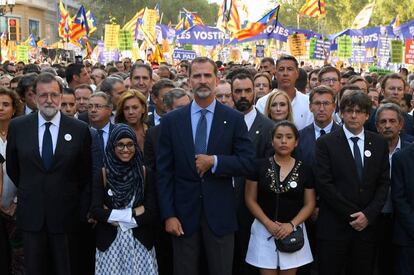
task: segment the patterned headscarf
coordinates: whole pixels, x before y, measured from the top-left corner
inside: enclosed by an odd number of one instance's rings
[[[125,208],[131,201],[134,196],[133,208],[135,207],[143,202],[144,196],[144,183],[143,160],[137,141],[136,134],[130,127],[125,124],[116,124],[110,134],[106,149],[104,160],[104,165],[106,170],[107,186],[113,192],[111,198],[114,209]],[[115,155],[115,148],[118,141],[124,138],[128,138],[132,139],[135,147],[135,153],[132,159],[128,162],[123,162]]]

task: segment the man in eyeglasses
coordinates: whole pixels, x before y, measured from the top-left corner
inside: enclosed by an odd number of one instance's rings
[[[113,106],[111,102],[111,98],[107,94],[103,92],[98,92],[90,96],[87,107],[89,120],[91,127],[97,130],[103,144],[101,144],[103,152],[108,140],[111,129],[112,131],[113,126],[110,121],[110,119],[112,112]]]

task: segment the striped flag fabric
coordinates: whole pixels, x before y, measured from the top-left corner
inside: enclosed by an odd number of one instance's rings
[[[85,9],[83,5],[79,8],[79,9],[76,15],[73,19],[70,29],[70,40],[75,43],[79,43],[79,40],[84,36],[88,35],[89,33],[89,27]]]
[[[244,40],[248,38],[253,37],[259,34],[264,30],[271,24],[277,24],[280,5],[278,5],[278,6],[270,11],[262,18],[258,21],[253,23],[249,22],[246,27],[235,33],[234,37],[236,37],[238,41]]]
[[[319,18],[320,18],[326,15],[325,0],[307,0],[306,2],[301,8],[299,12],[300,15],[306,15],[310,17]]]
[[[138,34],[138,28],[137,26],[142,19],[145,11],[145,9],[143,8],[136,13],[133,18],[126,23],[123,27],[122,30],[129,30],[134,38],[136,38]]]
[[[218,28],[224,32],[228,31],[233,34],[236,33],[241,30],[240,16],[239,15],[236,3],[236,0],[224,0],[219,10],[218,18],[217,23],[217,28]]]
[[[178,30],[186,30],[196,25],[198,25],[203,26],[204,24],[201,18],[196,14],[187,11],[184,8],[185,14],[180,20],[177,24],[175,29]]]
[[[68,11],[65,8],[62,2],[63,1],[60,1],[59,6],[59,28],[58,26],[59,37],[60,37],[66,40],[69,36],[70,16]]]
[[[351,29],[360,29],[368,25],[375,6],[375,2],[372,3],[368,4],[358,13],[352,24]]]
[[[89,28],[89,34],[90,34],[97,30],[97,25],[94,17],[91,11],[89,9],[86,13],[86,16]]]

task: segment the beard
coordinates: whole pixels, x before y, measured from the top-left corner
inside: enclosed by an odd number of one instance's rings
[[[57,113],[60,109],[60,105],[59,107],[53,106],[45,106],[37,105],[38,109],[42,116],[47,120],[51,120]]]
[[[194,94],[201,99],[205,99],[209,97],[211,95],[212,91],[209,86],[204,85],[202,85],[197,88],[197,89],[194,90]]]
[[[243,112],[247,111],[248,110],[252,107],[253,103],[244,98],[241,98],[241,99],[235,102],[235,106],[238,111]]]

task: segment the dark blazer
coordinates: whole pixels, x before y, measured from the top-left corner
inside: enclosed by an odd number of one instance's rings
[[[414,168],[414,144],[409,145],[409,146],[393,155],[392,166],[391,189],[391,195],[393,203],[394,215],[395,215],[393,229],[393,243],[403,246],[414,246],[414,177],[411,175]]]
[[[298,146],[295,151],[295,156],[298,160],[302,160],[306,165],[313,167],[315,160],[315,149],[316,139],[315,132],[314,123],[312,123],[299,131],[299,142]],[[342,128],[333,121],[331,132],[337,131]]]
[[[316,141],[316,165],[315,169],[317,188],[320,198],[320,209],[317,224],[317,237],[326,240],[349,240],[356,235],[367,240],[374,240],[376,228],[375,221],[381,211],[387,195],[389,184],[389,158],[387,142],[379,135],[365,130],[365,135],[364,150],[372,155],[368,157],[364,152],[364,160],[363,181],[361,182],[358,177],[353,156],[343,129],[337,131],[324,136],[320,138]],[[363,212],[369,221],[369,225],[363,230],[359,232],[353,229],[349,224],[352,219],[350,215],[359,211]]]
[[[147,120],[147,126],[150,128],[155,126],[154,115],[154,113],[150,113],[152,114],[148,115]]]
[[[145,137],[144,146],[144,164],[148,167],[154,171],[156,171],[156,161],[158,149],[158,144],[160,133],[160,129],[161,131],[160,125],[158,125],[151,128],[149,128]]]
[[[88,124],[89,126],[89,120],[88,113],[86,110],[85,112],[78,114],[78,119]]]
[[[195,232],[200,227],[200,218],[203,212],[211,229],[216,235],[221,236],[232,233],[237,230],[237,223],[234,191],[232,183],[232,176],[252,175],[253,169],[254,148],[249,138],[243,116],[241,113],[227,107],[217,101],[211,127],[207,149],[207,155],[217,155],[217,166],[214,174],[209,170],[201,179],[196,170],[194,146],[191,123],[191,116],[190,112],[192,104],[166,114],[162,119],[159,143],[159,152],[157,158],[157,183],[161,215],[162,219],[166,219],[170,217],[177,217],[180,221],[187,236]]]
[[[117,234],[117,228],[107,222],[113,208],[110,196],[108,194],[108,187],[103,185],[102,173],[102,169],[98,180],[93,183],[92,202],[91,213],[92,217],[98,221],[96,227],[96,246],[100,251],[104,251],[109,248],[109,247],[115,239]],[[155,185],[153,184],[145,184],[145,194],[143,203],[145,210],[143,214],[135,218],[138,225],[138,227],[132,229],[134,237],[138,239],[149,251],[154,246],[155,231],[154,226],[159,218],[156,198]],[[146,178],[146,182],[154,182],[151,178],[155,175],[149,171]],[[109,209],[104,209],[104,205]]]
[[[49,233],[66,233],[76,230],[79,224],[80,216],[80,201],[85,188],[91,181],[91,134],[86,124],[62,114],[59,129],[56,147],[52,166],[48,171],[44,168],[42,159],[39,152],[38,135],[38,114],[34,113],[23,117],[19,117],[11,121],[8,134],[8,143],[6,151],[7,159],[7,173],[18,188],[17,225],[24,231],[41,231],[45,225]],[[67,135],[71,135],[69,141]]]

